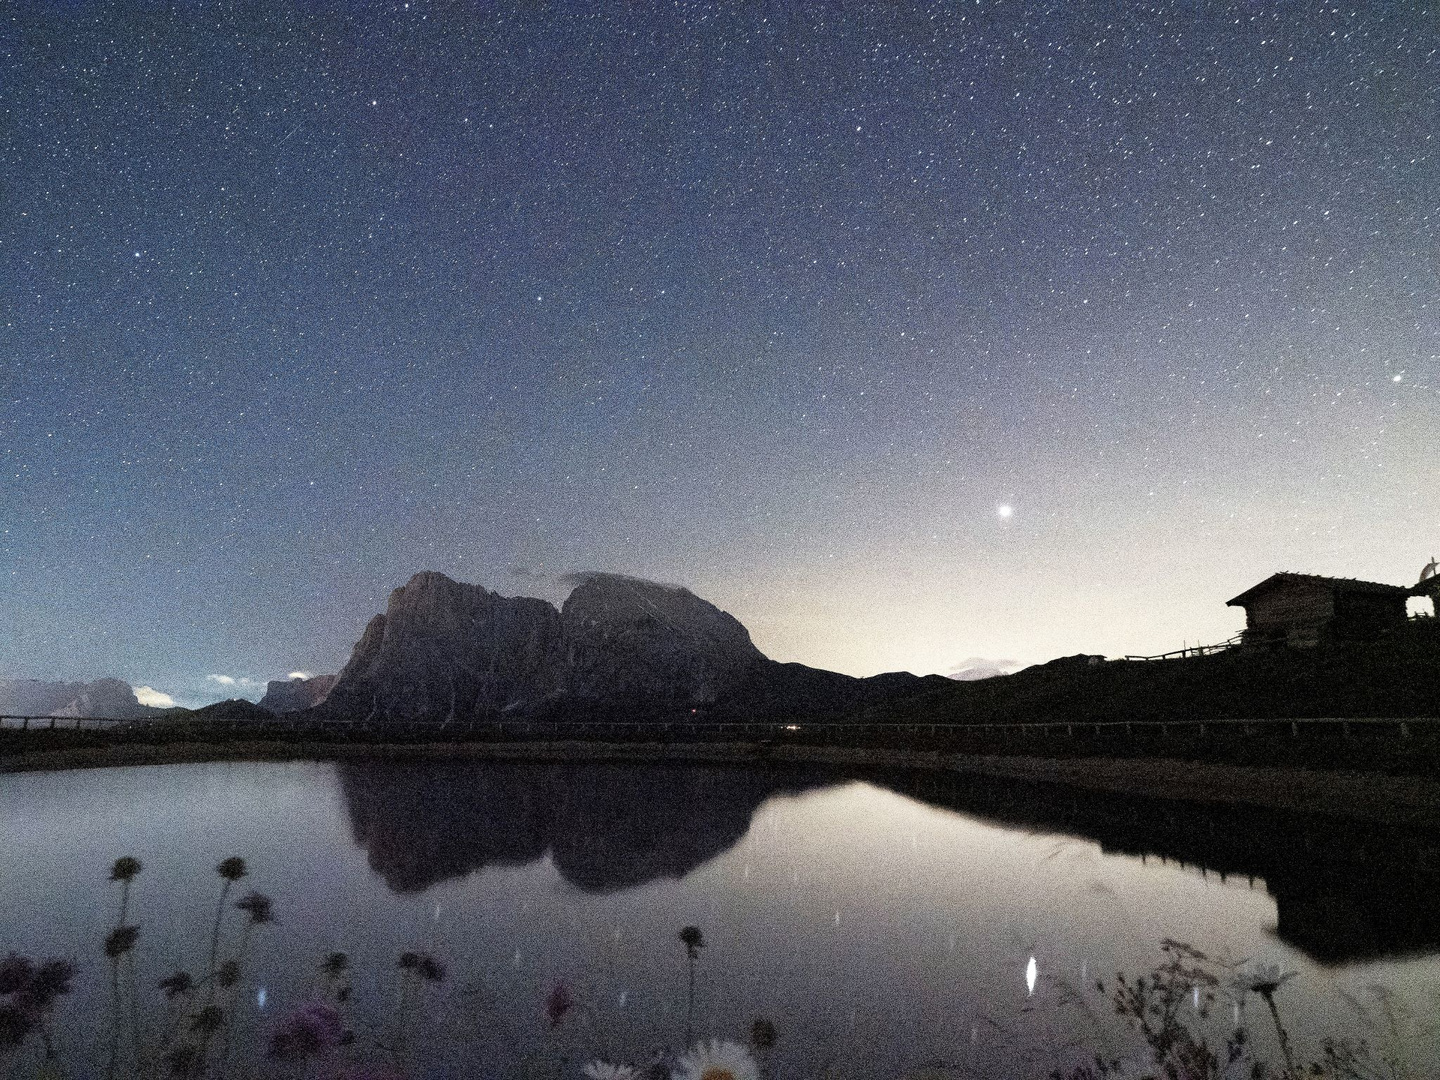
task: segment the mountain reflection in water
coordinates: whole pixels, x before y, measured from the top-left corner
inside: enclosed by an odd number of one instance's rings
[[[746,834],[756,810],[770,798],[843,782],[854,776],[815,769],[773,769],[640,763],[392,763],[346,762],[338,770],[355,840],[366,849],[370,865],[396,893],[413,893],[492,865],[524,865],[549,854],[562,878],[584,891],[601,892],[632,888],[662,877],[679,878],[733,847]],[[1106,851],[1177,861],[1209,872],[1262,879],[1277,905],[1279,938],[1326,964],[1440,950],[1440,840],[1419,830],[1331,820],[1253,808],[1137,798],[977,776],[914,772],[866,775],[865,779],[938,807],[1039,831],[1067,833],[1095,841]]]
[[[356,842],[366,848],[371,867],[398,893],[417,892],[447,878],[467,875],[489,865],[521,865],[550,854],[563,879],[585,891],[602,892],[635,887],[662,877],[679,878],[734,846],[747,833],[754,811],[772,796],[822,786],[827,780],[741,768],[708,768],[640,763],[345,763],[338,771]]]

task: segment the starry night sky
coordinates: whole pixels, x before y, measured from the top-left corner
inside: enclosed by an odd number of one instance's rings
[[[1421,4],[978,2],[939,4],[70,3],[19,0],[0,19],[0,677],[129,678],[194,704],[299,670],[334,671],[390,589],[427,567],[507,593],[564,598],[566,572],[599,568],[682,583],[739,617],[769,655],[853,673],[949,671],[971,657],[1033,662],[1069,652],[1152,652],[1230,637],[1244,620],[1223,601],[1279,568],[1410,583],[1440,541],[1440,13]]]

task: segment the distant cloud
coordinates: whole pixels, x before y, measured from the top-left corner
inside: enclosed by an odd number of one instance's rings
[[[674,590],[684,590],[685,587],[677,584],[657,581],[632,575],[595,570],[580,570],[560,575],[557,579],[561,584],[573,588],[595,579],[605,579],[649,585],[658,585],[664,588]]]
[[[313,677],[312,673],[301,671],[293,671],[288,674],[287,678],[291,680],[307,680]]]
[[[176,703],[172,696],[148,686],[135,686],[133,691],[137,700],[141,705],[162,708],[176,707]]]
[[[948,678],[960,681],[973,681],[1010,674],[1024,666],[1022,662],[1014,660],[999,660],[980,657],[970,657],[960,662],[956,667],[946,674]]]
[[[509,577],[520,580],[540,582],[549,580],[554,576],[542,567],[532,567],[520,565],[509,567],[507,573]]]
[[[222,674],[207,674],[206,680],[225,686],[255,687],[261,685],[260,681],[247,677],[234,677]]]

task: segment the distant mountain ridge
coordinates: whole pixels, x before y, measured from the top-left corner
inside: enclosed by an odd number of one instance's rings
[[[391,594],[385,612],[372,618],[320,710],[329,715],[361,721],[469,721],[508,715],[586,718],[705,715],[706,719],[841,713],[948,683],[941,677],[895,673],[864,679],[767,659],[738,620],[682,587],[611,574],[586,574],[559,610],[545,600],[525,597],[508,598],[435,572],[421,572]]]
[[[27,679],[0,679],[0,714],[8,715],[130,719],[156,715],[160,711],[140,704],[130,683],[114,678],[104,678],[88,682],[68,682]]]
[[[266,692],[258,703],[259,707],[276,714],[301,711],[323,703],[336,683],[337,675],[331,674],[306,677],[294,677],[284,680],[272,680],[268,682]]]

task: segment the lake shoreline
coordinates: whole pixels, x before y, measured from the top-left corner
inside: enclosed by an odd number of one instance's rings
[[[1129,796],[1262,808],[1389,825],[1440,828],[1440,779],[1369,772],[1195,762],[1166,758],[1057,758],[1017,755],[982,755],[896,749],[759,745],[751,743],[617,743],[577,742],[345,744],[253,741],[209,743],[123,744],[40,751],[0,757],[0,773],[233,761],[316,761],[370,759],[394,761],[455,760],[667,761],[709,763],[829,765],[839,768],[921,770],[957,778],[970,774]]]

